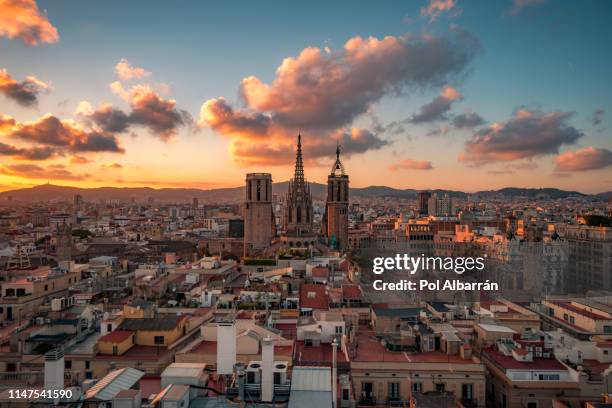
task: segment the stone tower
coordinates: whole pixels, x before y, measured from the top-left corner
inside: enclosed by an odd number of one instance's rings
[[[345,250],[348,246],[348,216],[349,194],[349,178],[340,159],[340,146],[338,145],[336,151],[336,160],[328,177],[327,188],[327,196],[326,207],[322,225],[323,233],[328,239],[329,244],[333,249]]]
[[[269,245],[275,234],[275,222],[272,203],[272,178],[270,173],[249,173],[246,177],[244,218],[244,256],[256,255],[266,249]]]
[[[302,152],[301,135],[298,135],[297,149],[294,176],[289,183],[286,200],[286,208],[284,218],[284,225],[286,234],[298,237],[312,234],[313,217],[312,216],[312,197],[309,186],[305,179],[304,174]]]
[[[56,232],[56,248],[57,258],[58,262],[70,261],[72,257],[72,229],[71,225],[64,223],[58,225]]]

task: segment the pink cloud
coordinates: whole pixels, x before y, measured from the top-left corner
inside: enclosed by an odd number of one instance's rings
[[[464,152],[459,156],[459,160],[477,165],[490,163],[511,161],[531,158],[544,155],[557,154],[561,146],[572,144],[582,137],[583,133],[568,123],[572,112],[554,112],[546,113],[536,110],[521,109],[516,111],[512,117],[504,122],[494,123],[475,132],[470,139],[466,142]]]
[[[462,9],[458,7],[455,0],[430,0],[428,6],[421,8],[421,15],[425,17],[429,18],[430,22],[434,21],[438,18],[444,13],[448,13],[452,17],[456,16],[462,13]]]
[[[266,162],[265,156],[270,158],[292,147],[299,131],[305,137],[304,150],[310,152],[313,159],[333,154],[335,141],[345,142],[343,151],[348,155],[380,148],[389,143],[371,131],[352,127],[353,121],[370,111],[385,95],[402,93],[414,88],[436,87],[444,85],[448,80],[461,74],[480,48],[477,40],[466,32],[453,29],[448,36],[438,37],[431,35],[417,36],[388,36],[381,39],[356,37],[349,39],[341,50],[336,51],[310,47],[301,51],[298,56],[285,58],[276,71],[276,76],[269,84],[253,76],[243,78],[239,91],[246,107],[239,109],[234,107],[221,97],[203,102],[198,123],[200,127],[208,127],[231,139],[234,146],[230,149],[235,160],[239,162]],[[248,143],[258,143],[254,147],[246,149]],[[249,152],[244,158],[238,154]]]
[[[558,171],[583,171],[600,169],[612,165],[612,150],[590,146],[574,151],[566,151],[555,157],[554,162]]]
[[[0,93],[4,94],[7,98],[11,99],[20,105],[28,107],[36,105],[38,101],[38,97],[41,92],[50,90],[50,86],[46,83],[33,76],[29,76],[24,80],[20,82],[12,78],[12,77],[5,69],[0,69]]]
[[[433,168],[431,161],[420,160],[404,159],[404,160],[390,165],[389,168],[391,171],[408,170],[432,170]]]
[[[151,75],[151,72],[147,71],[143,67],[132,66],[127,59],[123,58],[115,65],[115,72],[120,80],[127,81],[133,79],[140,79]]]

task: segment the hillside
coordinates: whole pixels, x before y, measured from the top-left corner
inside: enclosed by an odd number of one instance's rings
[[[70,201],[77,194],[90,201],[105,200],[145,200],[152,197],[155,201],[169,202],[190,202],[195,196],[203,203],[224,203],[241,202],[244,192],[243,187],[212,189],[166,188],[156,189],[148,187],[136,187],[132,188],[122,187],[83,188],[46,184],[30,188],[18,189],[0,193],[0,200],[6,200],[9,196],[14,200],[29,202],[38,201]],[[430,190],[439,194],[447,193],[453,197],[464,198],[469,195],[485,199],[489,198],[518,197],[534,198],[549,197],[555,199],[574,196],[583,197],[589,196],[575,191],[568,191],[552,188],[533,189],[508,187],[498,190],[490,190],[471,193],[447,190]],[[415,199],[419,190],[411,189],[400,189],[384,186],[370,186],[363,188],[351,188],[350,192],[353,197],[393,197]],[[311,190],[314,197],[318,199],[325,199],[326,186],[319,183],[310,183]],[[286,194],[288,182],[273,183],[274,194],[281,195]],[[596,199],[607,200],[612,196],[610,192],[590,196]]]

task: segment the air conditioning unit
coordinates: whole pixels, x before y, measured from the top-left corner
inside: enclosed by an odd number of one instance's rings
[[[275,361],[274,364],[273,369],[274,383],[275,385],[280,384],[282,385],[287,383],[287,372],[288,362],[286,361]]]
[[[245,371],[246,371],[246,384],[261,384],[261,379],[262,361],[251,361],[247,367]]]

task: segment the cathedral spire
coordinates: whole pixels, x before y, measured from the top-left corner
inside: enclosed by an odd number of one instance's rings
[[[333,166],[331,171],[331,175],[345,175],[345,171],[342,163],[340,159],[340,146],[339,142],[337,142],[336,155],[336,160]]]
[[[295,167],[294,180],[297,186],[304,183],[304,172],[302,155],[301,134],[298,134],[298,138],[296,158]]]

